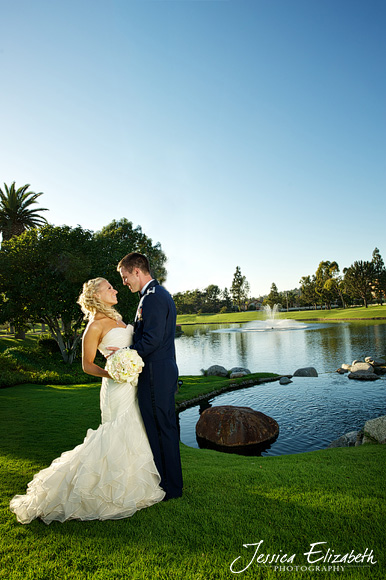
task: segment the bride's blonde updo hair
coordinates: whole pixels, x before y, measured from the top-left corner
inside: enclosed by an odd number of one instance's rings
[[[84,283],[82,293],[81,293],[77,302],[80,306],[82,311],[85,314],[84,319],[93,320],[96,314],[99,313],[103,314],[107,317],[117,321],[122,320],[122,316],[117,311],[114,307],[103,302],[98,295],[99,289],[102,282],[107,282],[105,278],[97,277],[99,278],[92,279]]]

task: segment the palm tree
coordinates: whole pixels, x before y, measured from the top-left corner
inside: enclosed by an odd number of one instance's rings
[[[5,193],[0,187],[0,230],[4,241],[21,234],[27,229],[33,228],[47,223],[46,219],[38,214],[38,212],[47,211],[48,208],[30,209],[31,205],[36,203],[37,198],[43,194],[41,193],[29,192],[25,191],[31,186],[28,184],[16,190],[14,181],[10,188],[4,183]]]

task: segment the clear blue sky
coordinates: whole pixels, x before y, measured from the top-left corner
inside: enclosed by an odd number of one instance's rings
[[[45,192],[40,200],[49,222],[97,230],[114,219],[126,217],[162,246],[168,258],[168,288],[172,293],[211,285],[230,286],[237,264],[250,283],[252,295],[267,294],[273,281],[281,291],[297,287],[301,276],[314,273],[321,260],[336,260],[342,269],[358,259],[369,260],[376,245],[386,261],[386,168],[386,0],[11,0],[0,0],[0,75],[0,183],[31,184],[31,190]]]

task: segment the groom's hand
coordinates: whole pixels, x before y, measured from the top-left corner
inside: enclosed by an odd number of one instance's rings
[[[112,347],[106,347],[106,349],[112,351],[110,354],[106,355],[106,358],[108,358],[115,352],[122,349],[118,348],[120,347],[116,347],[110,346]]]

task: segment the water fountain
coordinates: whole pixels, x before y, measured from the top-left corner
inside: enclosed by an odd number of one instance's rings
[[[277,314],[279,311],[279,304],[274,304],[272,308],[269,304],[263,307],[266,315],[266,320],[256,320],[245,323],[241,328],[230,328],[213,330],[212,332],[240,332],[244,333],[249,332],[282,331],[307,329],[305,328],[309,327],[305,324],[295,320],[278,318]]]

